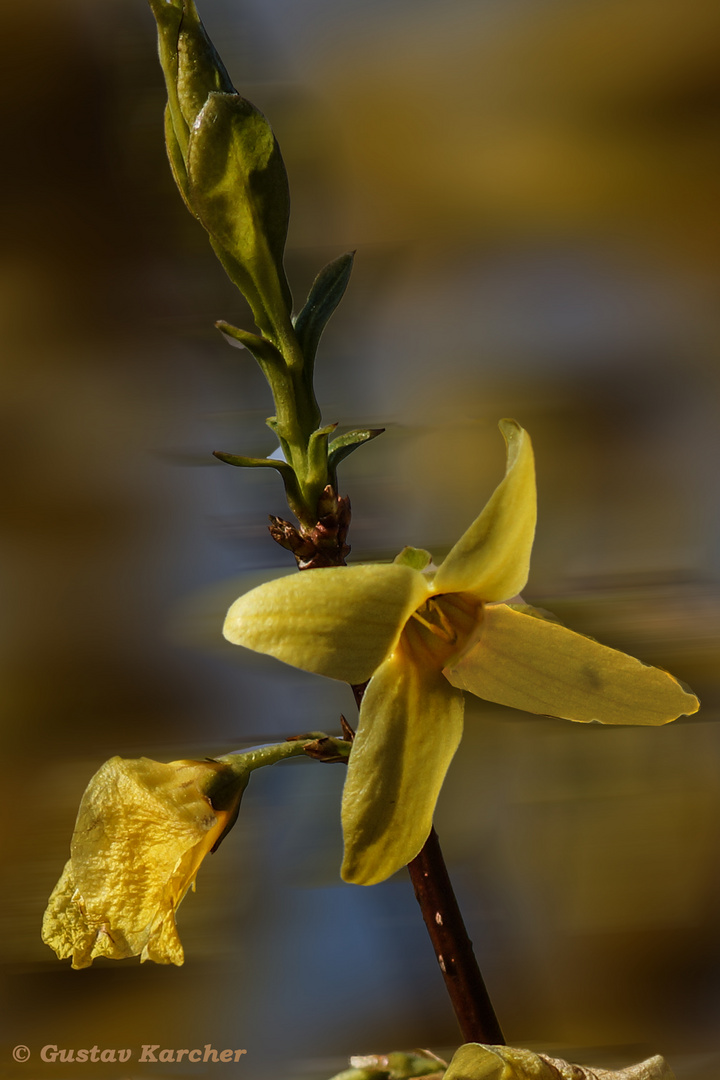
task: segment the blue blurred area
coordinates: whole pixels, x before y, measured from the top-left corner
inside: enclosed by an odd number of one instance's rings
[[[239,86],[270,118],[284,150],[294,198],[287,266],[298,304],[324,261],[357,247],[354,279],[321,347],[317,383],[326,421],[388,428],[342,467],[342,487],[353,499],[353,557],[388,558],[406,544],[429,547],[439,559],[480,509],[504,468],[497,419],[514,415],[532,434],[538,462],[540,524],[527,600],[553,609],[573,627],[675,672],[702,696],[701,714],[659,730],[588,728],[475,703],[436,818],[467,921],[509,1041],[603,1065],[664,1052],[681,1080],[718,1076],[720,735],[718,708],[720,509],[718,490],[720,8],[706,0],[474,3],[205,0],[200,9]],[[243,1075],[249,1080],[326,1080],[350,1054],[413,1046],[452,1047],[459,1037],[405,876],[368,890],[339,883],[341,767],[297,761],[253,777],[237,827],[201,873],[178,918],[188,960],[181,970],[107,962],[73,973],[39,942],[42,909],[65,860],[77,805],[89,777],[108,756],[199,757],[313,728],[335,729],[353,707],[349,690],[227,646],[217,632],[225,609],[248,578],[288,564],[266,533],[267,513],[284,513],[278,478],[221,466],[210,452],[271,453],[270,400],[259,372],[211,328],[219,317],[250,327],[249,317],[174,190],[162,147],[163,94],[151,16],[142,1],[41,0],[3,12],[10,48],[0,78],[6,165],[0,174],[3,494],[0,546],[4,777],[0,949],[4,986],[2,1059],[11,1080],[77,1077],[77,1067],[38,1062],[40,1046],[247,1046],[241,1066],[102,1066],[98,1079]],[[32,1074],[9,1053],[20,1042],[33,1049]]]

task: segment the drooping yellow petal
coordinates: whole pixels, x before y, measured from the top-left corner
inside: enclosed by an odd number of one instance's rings
[[[219,840],[234,815],[246,781],[221,762],[182,761],[163,764],[144,758],[129,761],[116,757],[105,763],[91,780],[81,802],[71,844],[71,857],[50,899],[43,923],[43,940],[62,957],[72,957],[73,968],[87,967],[98,955],[118,959],[137,955],[161,963],[183,964],[183,952],[175,922],[175,910],[194,881],[203,858]],[[208,793],[218,793],[221,810],[211,803]]]
[[[479,641],[445,674],[452,684],[488,700],[526,711],[584,722],[595,720],[608,724],[657,725],[697,711],[699,700],[666,671],[650,666],[555,623],[516,611],[505,605],[486,605]]]
[[[478,517],[451,550],[435,575],[433,587],[437,593],[468,592],[478,599],[488,601],[501,601],[517,595],[526,584],[536,521],[536,494],[534,460],[531,442],[527,433],[514,420],[504,419],[499,425],[507,445],[507,463],[505,476]]]
[[[342,875],[346,881],[368,885],[383,881],[418,855],[429,834],[436,802],[448,767],[462,736],[463,694],[452,688],[435,665],[417,663],[405,634],[394,654],[381,666],[371,680],[362,703],[359,726],[350,756],[343,797],[342,816],[345,850]]]
[[[240,597],[229,610],[222,633],[229,641],[275,657],[298,668],[354,684],[365,682],[394,648],[409,616],[427,598],[429,590],[426,576],[408,566],[389,564],[316,569],[267,583]]]

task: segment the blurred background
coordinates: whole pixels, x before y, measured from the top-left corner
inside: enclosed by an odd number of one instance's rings
[[[317,385],[326,421],[388,428],[342,467],[341,488],[353,498],[353,559],[389,558],[408,542],[442,556],[483,505],[504,470],[498,418],[513,415],[533,434],[539,473],[540,522],[527,600],[554,610],[573,627],[675,672],[703,698],[702,712],[660,730],[587,728],[470,701],[465,738],[442,796],[436,820],[471,935],[509,1042],[608,1067],[663,1052],[681,1080],[720,1076],[720,671],[720,494],[716,477],[720,442],[720,7],[709,0],[259,0],[203,0],[200,11],[240,90],[269,116],[284,152],[294,200],[287,268],[299,307],[319,267],[345,250],[358,249],[353,281],[321,347]],[[313,728],[337,730],[340,711],[353,716],[349,690],[226,645],[218,634],[224,610],[250,576],[288,563],[264,530],[267,513],[284,513],[279,479],[218,464],[210,452],[271,453],[269,393],[249,357],[227,347],[212,325],[220,317],[251,328],[248,314],[174,190],[162,146],[163,91],[151,14],[142,0],[33,0],[4,10],[1,320],[2,329],[1,672],[4,755],[0,950],[3,984],[1,1070],[13,1080],[78,1077],[77,1066],[41,1063],[40,1047],[133,1047],[129,1065],[96,1067],[99,1080],[240,1075],[249,1080],[326,1080],[353,1053],[458,1045],[458,1032],[405,874],[370,890],[339,883],[341,767],[297,762],[255,774],[234,833],[204,868],[178,919],[187,959],[182,969],[104,962],[74,973],[39,941],[42,910],[65,861],[78,802],[89,778],[108,756],[203,757]],[[139,1065],[141,1044],[248,1048],[239,1066]],[[13,1065],[10,1049],[21,1042],[33,1051],[30,1063]]]

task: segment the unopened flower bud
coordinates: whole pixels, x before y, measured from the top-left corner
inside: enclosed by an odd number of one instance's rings
[[[257,324],[267,337],[277,342],[291,329],[290,318],[292,300],[282,264],[289,217],[289,195],[286,171],[274,134],[262,113],[238,94],[200,19],[193,0],[149,0],[158,28],[160,62],[164,73],[168,97],[165,121],[166,144],[174,177],[187,206],[208,231],[214,249],[228,274],[249,302]]]

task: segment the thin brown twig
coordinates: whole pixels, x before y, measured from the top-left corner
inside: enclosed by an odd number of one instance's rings
[[[452,887],[436,832],[434,827],[418,856],[408,864],[410,877],[464,1040],[495,1045],[504,1045],[505,1040],[486,987]]]

